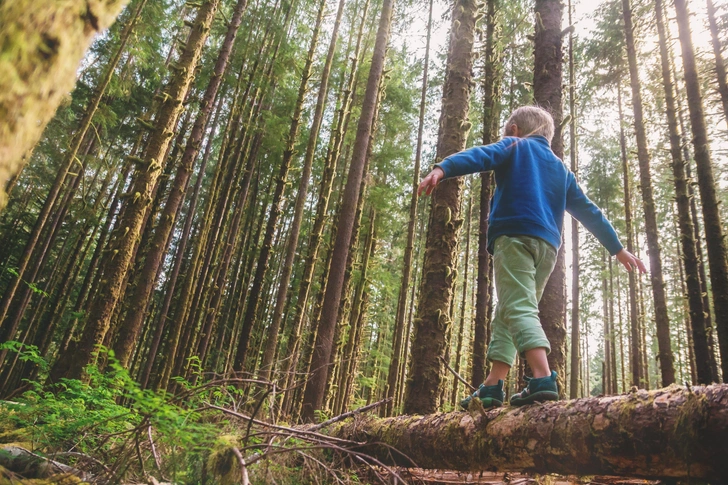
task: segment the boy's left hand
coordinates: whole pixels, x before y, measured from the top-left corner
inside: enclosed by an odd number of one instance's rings
[[[618,261],[624,265],[627,270],[631,272],[633,268],[638,268],[641,273],[647,273],[647,270],[643,262],[638,258],[625,249],[623,249],[615,255]]]
[[[419,186],[417,192],[420,197],[424,191],[428,197],[439,182],[444,176],[444,172],[440,167],[435,167],[422,181]]]

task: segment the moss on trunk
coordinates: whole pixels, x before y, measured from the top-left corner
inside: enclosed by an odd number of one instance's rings
[[[0,211],[6,206],[7,198],[4,188],[9,180],[20,171],[25,160],[24,156],[36,142],[64,96],[71,90],[76,80],[76,70],[94,35],[109,26],[128,0],[69,0],[40,5],[34,0],[15,0],[0,3],[0,70],[3,74],[0,78]]]

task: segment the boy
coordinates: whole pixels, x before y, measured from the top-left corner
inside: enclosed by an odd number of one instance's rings
[[[490,170],[494,170],[496,189],[492,201],[488,231],[488,250],[493,256],[495,286],[498,299],[492,324],[492,336],[486,357],[492,362],[491,372],[475,393],[460,402],[465,410],[473,398],[479,398],[485,408],[502,406],[505,396],[502,383],[515,359],[516,352],[527,361],[534,374],[525,389],[511,398],[510,404],[516,406],[550,400],[558,400],[556,372],[550,370],[547,357],[551,347],[538,318],[538,304],[549,276],[555,264],[557,251],[560,246],[564,212],[568,212],[579,221],[630,271],[636,267],[643,273],[647,271],[642,261],[624,249],[611,225],[596,205],[588,199],[565,164],[551,151],[550,142],[555,131],[552,116],[540,107],[525,106],[515,110],[506,123],[502,140],[490,145],[471,148],[445,158],[421,182],[417,193],[429,195],[441,179]]]

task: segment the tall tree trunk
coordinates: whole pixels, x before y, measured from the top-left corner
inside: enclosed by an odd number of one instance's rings
[[[718,368],[714,346],[710,299],[707,283],[707,277],[705,267],[705,259],[702,248],[701,232],[695,195],[692,182],[687,185],[690,207],[691,219],[693,223],[694,238],[698,262],[698,270],[706,329],[708,336],[709,359],[713,381],[718,382],[720,374]],[[681,135],[681,144],[687,181],[692,181],[691,159],[686,136],[686,131],[681,102],[682,96],[677,94],[676,98],[677,111]],[[670,50],[672,72],[676,87],[676,92],[680,92],[678,79],[672,50]]]
[[[183,103],[195,74],[195,70],[220,0],[207,0],[200,7],[184,50],[177,63],[169,66],[175,72],[163,95],[143,162],[137,170],[121,216],[117,223],[116,238],[111,241],[110,252],[106,255],[107,265],[99,290],[99,294],[90,307],[88,319],[76,351],[64,354],[54,368],[53,375],[74,378],[82,378],[84,366],[94,361],[92,354],[103,341],[110,324],[130,264],[136,241],[139,237],[148,207],[153,197],[153,190],[163,166],[165,156],[178,118],[183,108]]]
[[[468,285],[471,236],[472,202],[472,192],[468,196],[468,202],[466,230],[466,240],[464,256],[464,267],[461,305],[459,318],[460,322],[455,356],[454,369],[456,373],[460,373],[463,345],[463,341],[465,326],[465,321]],[[457,402],[459,380],[454,378],[450,402],[455,406]]]
[[[536,22],[534,44],[534,66],[533,89],[534,100],[537,104],[550,112],[554,120],[555,132],[550,145],[556,157],[563,158],[563,143],[561,125],[563,116],[562,107],[562,30],[561,25],[563,6],[560,0],[537,0],[535,7]],[[566,290],[565,244],[558,251],[555,266],[544,289],[539,306],[539,317],[545,333],[550,343],[551,349],[548,359],[550,367],[558,373],[560,395],[565,393],[564,379],[566,374],[566,328],[565,324]]]
[[[720,95],[723,109],[723,113],[727,123],[728,121],[728,83],[726,79],[726,70],[725,63],[722,56],[722,44],[719,35],[718,27],[716,19],[716,10],[712,0],[707,0],[707,10],[711,35],[711,40],[715,59],[716,73],[718,85],[718,91]]]
[[[94,36],[112,24],[121,10],[128,2],[124,0],[113,0],[102,2],[89,2],[85,0],[72,0],[66,2],[40,5],[30,0],[1,3],[0,11],[0,72],[4,73],[0,82],[0,112],[4,113],[0,126],[0,212],[8,202],[5,188],[9,180],[21,170],[25,155],[37,141],[63,98],[71,90],[76,79],[76,70]]]
[[[418,201],[417,190],[420,180],[420,168],[422,152],[424,122],[427,94],[429,67],[429,59],[432,25],[433,0],[429,1],[428,22],[419,113],[417,141],[414,168],[407,237],[404,256],[402,278],[401,280],[394,326],[394,338],[385,394],[387,398],[391,398],[385,406],[385,415],[392,415],[395,403],[394,399],[402,356],[403,340],[406,327],[405,323],[408,289],[409,291],[414,243],[414,233],[417,222],[417,215]]]
[[[629,272],[628,277],[630,332],[630,347],[629,356],[632,385],[642,387],[641,378],[641,357],[639,343],[639,324],[638,320],[636,276],[635,272]],[[626,235],[626,241],[627,249],[630,253],[634,253],[631,187],[629,167],[627,155],[626,136],[624,129],[624,120],[622,108],[621,85],[621,79],[617,86],[619,120],[620,118],[620,143],[623,177],[623,187]]]
[[[229,23],[227,32],[220,48],[211,78],[200,104],[200,109],[189,137],[165,205],[153,234],[143,267],[138,273],[133,290],[128,297],[129,305],[114,348],[116,356],[122,366],[126,367],[139,335],[147,310],[152,291],[157,282],[157,275],[168,245],[168,241],[173,228],[187,189],[194,162],[199,152],[203,136],[208,124],[218,91],[221,85],[244,12],[247,6],[247,0],[238,0]]]
[[[625,36],[632,94],[635,131],[637,143],[637,152],[640,170],[640,186],[642,193],[643,208],[645,216],[645,228],[650,264],[650,274],[653,295],[658,345],[658,354],[663,388],[675,382],[673,356],[671,348],[669,322],[662,272],[658,231],[655,206],[653,196],[650,169],[650,159],[644,125],[640,82],[639,79],[630,0],[622,0]]]
[[[577,220],[572,217],[571,229],[572,233],[572,296],[571,331],[571,356],[570,395],[570,399],[578,398],[579,378],[580,354],[579,350],[580,332],[579,324],[580,312],[580,288],[579,233],[579,226]],[[578,163],[576,131],[576,104],[575,87],[576,83],[575,74],[573,28],[569,33],[569,109],[571,118],[569,126],[571,171],[578,176]],[[569,25],[572,25],[572,4],[569,0],[568,9]]]
[[[278,335],[283,314],[284,306],[287,300],[291,274],[297,247],[304,208],[308,192],[308,187],[320,128],[322,123],[328,92],[328,83],[338,40],[338,35],[344,8],[345,0],[340,0],[337,11],[326,59],[322,72],[314,115],[308,141],[298,190],[295,203],[291,232],[287,243],[285,259],[271,325],[268,331],[268,336],[261,366],[260,378],[267,381],[272,373],[273,358],[278,342]]]
[[[347,83],[344,89],[335,129],[331,137],[321,179],[319,193],[313,225],[309,238],[303,271],[300,281],[292,325],[292,329],[287,343],[285,355],[286,365],[286,387],[291,387],[298,364],[301,347],[300,342],[302,333],[305,314],[308,303],[313,274],[322,238],[333,183],[344,137],[348,129],[352,104],[357,82],[359,61],[364,27],[370,2],[365,0],[358,32],[354,53],[351,59],[351,66]],[[295,393],[287,393],[284,398],[283,405],[283,411],[287,414],[291,406],[291,399]]]
[[[452,269],[455,264],[455,252],[459,227],[463,221],[458,218],[462,180],[458,178],[444,181],[436,188],[432,196],[430,222],[428,226],[422,283],[415,323],[415,334],[412,344],[410,368],[405,390],[404,409],[405,414],[422,414],[436,412],[443,379],[443,366],[439,357],[444,357],[448,343],[446,339],[451,323],[449,316],[456,274]],[[440,160],[465,148],[470,126],[468,119],[473,60],[473,49],[477,7],[473,0],[457,0],[453,6],[445,82],[443,88],[443,93],[436,158]]]
[[[304,395],[302,417],[311,422],[314,418],[314,411],[321,409],[325,395],[325,387],[327,382],[328,366],[333,345],[333,337],[340,300],[344,274],[359,193],[374,114],[378,100],[378,93],[384,65],[386,46],[388,41],[393,8],[393,0],[384,0],[368,79],[364,96],[356,138],[342,205],[330,272],[312,360],[312,374]]]
[[[659,39],[659,43],[666,110],[670,140],[670,149],[675,188],[675,194],[678,216],[678,224],[680,232],[680,243],[682,251],[682,262],[685,272],[690,324],[694,349],[696,357],[698,383],[706,384],[713,381],[710,365],[709,353],[699,273],[699,263],[695,246],[693,223],[690,214],[690,206],[685,169],[685,161],[682,156],[681,137],[678,126],[673,85],[668,52],[668,43],[663,16],[664,7],[661,0],[655,0],[655,8]]]
[[[288,136],[287,143],[276,180],[276,184],[267,225],[256,268],[256,272],[250,292],[244,316],[236,354],[234,362],[234,370],[241,371],[244,365],[251,333],[259,304],[259,295],[268,267],[273,238],[282,208],[284,192],[287,180],[288,173],[298,138],[301,116],[310,77],[325,7],[326,1],[321,0],[319,6],[307,57],[302,73],[298,95]]]
[[[694,156],[696,163],[705,230],[714,308],[721,358],[721,369],[725,381],[728,377],[728,254],[724,237],[718,200],[716,191],[701,95],[700,81],[697,72],[689,22],[689,16],[685,0],[675,0],[675,7],[682,53],[683,66],[693,138]]]
[[[477,274],[476,307],[472,352],[472,369],[471,384],[476,387],[484,381],[486,373],[486,348],[490,334],[493,282],[491,276],[492,258],[487,249],[487,235],[490,211],[490,204],[493,192],[493,176],[491,171],[480,175],[481,184],[479,206],[478,259]],[[497,10],[499,6],[499,0],[487,0],[486,15],[486,33],[484,57],[483,102],[483,133],[482,142],[485,146],[495,141],[500,122],[500,86],[504,70],[500,67],[501,49],[496,48]]]
[[[370,228],[364,244],[360,278],[356,288],[350,318],[350,323],[347,341],[342,353],[341,366],[339,374],[338,385],[333,410],[334,414],[339,414],[345,411],[351,401],[354,378],[358,374],[357,370],[363,325],[364,301],[367,286],[369,282],[367,280],[370,262],[376,247],[376,213],[373,208],[369,211],[370,217]]]

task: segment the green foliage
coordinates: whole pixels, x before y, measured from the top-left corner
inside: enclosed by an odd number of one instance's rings
[[[137,456],[136,447],[140,441],[147,443],[151,427],[157,449],[164,451],[165,458],[162,473],[177,476],[178,483],[194,483],[194,477],[199,475],[203,456],[217,438],[220,426],[203,418],[197,409],[202,405],[203,397],[217,403],[231,394],[219,393],[200,394],[200,389],[190,388],[184,402],[163,392],[143,390],[113,358],[113,352],[101,350],[99,355],[110,360],[106,370],[102,371],[96,366],[86,367],[88,382],[71,379],[63,379],[54,385],[45,387],[39,382],[31,381],[29,390],[11,402],[1,403],[6,412],[0,413],[0,429],[20,430],[35,451],[47,452],[72,450],[94,457],[111,468],[130,469],[129,473],[138,473],[139,460],[148,469],[154,468],[153,459],[149,451]],[[6,342],[0,348],[20,353],[20,359],[47,366],[35,347],[26,347],[16,342]]]

